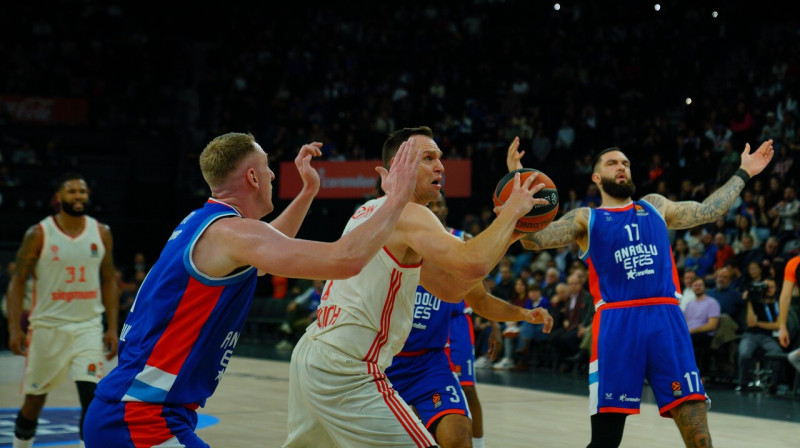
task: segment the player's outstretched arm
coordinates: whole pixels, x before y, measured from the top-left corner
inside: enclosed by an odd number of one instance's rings
[[[544,324],[543,332],[548,333],[552,330],[553,319],[547,310],[542,308],[528,309],[514,305],[491,294],[482,283],[476,285],[468,292],[464,300],[468,303],[476,313],[487,319],[495,321],[525,321],[536,324]]]
[[[297,155],[294,162],[300,176],[303,182],[303,187],[300,192],[284,211],[276,218],[271,221],[272,226],[286,235],[290,237],[295,237],[301,225],[307,214],[312,202],[319,190],[320,184],[320,179],[318,173],[311,165],[311,161],[313,157],[320,157],[322,154],[320,150],[322,143],[318,142],[312,142],[302,146]]]
[[[278,231],[269,224],[257,220],[232,218],[218,220],[207,229],[195,248],[195,262],[200,270],[208,275],[217,276],[227,275],[234,269],[241,266],[255,266],[259,271],[286,277],[324,280],[347,278],[357,274],[386,242],[413,193],[421,156],[412,138],[402,144],[389,171],[377,166],[387,198],[382,206],[377,209],[361,224],[335,242],[327,243],[290,238]]]
[[[520,242],[525,249],[532,250],[538,250],[568,246],[573,242],[577,242],[582,243],[587,237],[589,214],[589,209],[585,207],[572,210],[540,231],[524,235]],[[585,243],[580,245],[585,248]]]
[[[750,154],[750,147],[747,143],[741,157],[742,161],[739,169],[726,183],[716,190],[701,203],[694,201],[673,202],[660,195],[654,194],[647,195],[642,199],[653,205],[665,219],[668,229],[686,229],[714,221],[728,211],[745,186],[747,179],[760,173],[770,162],[774,154],[771,140],[767,140],[754,152]]]

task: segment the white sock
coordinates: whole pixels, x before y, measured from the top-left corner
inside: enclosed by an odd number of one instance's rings
[[[79,447],[80,448],[85,448],[85,445],[83,440],[80,440]]]
[[[33,446],[34,438],[29,439],[27,440],[23,440],[19,439],[15,436],[13,440],[13,444],[12,447],[15,448],[32,448]]]
[[[485,443],[484,438],[478,438],[472,437],[472,442],[473,448],[485,448]]]

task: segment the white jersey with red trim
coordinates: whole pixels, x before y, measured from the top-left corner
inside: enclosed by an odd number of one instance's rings
[[[394,355],[401,350],[410,332],[413,319],[415,291],[419,282],[421,265],[401,265],[384,246],[368,263],[358,275],[344,280],[329,280],[325,285],[316,320],[306,330],[309,337],[323,342],[352,357],[371,363],[377,363],[381,370],[389,366]],[[344,231],[344,235],[362,223],[385,202],[386,196],[367,202],[351,217]]]
[[[30,319],[31,325],[52,327],[74,322],[84,322],[100,317],[104,310],[101,298],[101,290],[100,267],[106,251],[101,236],[98,222],[90,216],[84,216],[84,227],[81,233],[73,237],[66,234],[58,225],[52,215],[39,222],[43,237],[43,246],[35,267],[34,276],[33,304]]]

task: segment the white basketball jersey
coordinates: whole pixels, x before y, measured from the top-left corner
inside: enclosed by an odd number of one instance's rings
[[[43,246],[36,265],[33,302],[30,320],[32,324],[51,327],[67,323],[88,321],[99,316],[104,310],[101,294],[100,267],[106,251],[101,236],[98,223],[93,217],[85,216],[84,230],[73,238],[62,231],[52,215],[40,221],[39,225],[43,233]]]
[[[410,266],[400,264],[384,247],[368,263],[358,275],[344,280],[329,280],[324,287],[321,302],[317,312],[317,320],[306,329],[308,335],[329,345],[352,357],[371,363],[376,363],[381,370],[389,366],[394,355],[401,350],[410,332],[413,317],[415,293],[419,281],[421,264]],[[366,202],[352,217],[345,228],[344,235],[361,224],[385,202],[386,196]]]

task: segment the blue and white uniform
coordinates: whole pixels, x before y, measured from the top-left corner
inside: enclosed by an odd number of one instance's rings
[[[203,208],[191,212],[172,233],[159,258],[144,280],[121,332],[118,366],[100,381],[86,418],[85,441],[87,447],[183,446],[192,447],[208,446],[194,434],[197,418],[195,409],[204,405],[218,385],[227,367],[249,310],[256,286],[257,270],[249,266],[220,279],[208,276],[198,270],[191,259],[194,246],[205,230],[215,221],[221,218],[238,219],[239,213],[229,205],[210,198]]]
[[[639,413],[645,377],[651,385],[661,416],[670,417],[669,410],[688,400],[708,400],[696,364],[687,324],[679,306],[680,283],[672,255],[665,221],[655,208],[645,201],[637,201],[619,208],[590,209],[588,250],[580,255],[589,267],[589,288],[594,300],[596,311],[592,326],[593,346],[589,373],[590,413]]]
[[[452,313],[461,312],[455,304],[442,301],[421,286],[417,286],[415,298],[414,320],[411,331],[402,351],[395,355],[392,364],[385,372],[393,387],[406,403],[415,407],[423,423],[428,429],[437,420],[447,414],[460,414],[471,418],[466,400],[457,376],[451,368],[450,361],[445,350],[450,336],[450,324]]]
[[[394,388],[407,403],[414,406],[424,424],[428,428],[441,417],[448,414],[459,414],[472,418],[461,386],[464,380],[463,372],[469,375],[469,384],[474,384],[474,357],[471,327],[467,327],[469,318],[465,311],[465,302],[451,303],[442,301],[421,286],[417,286],[415,297],[414,319],[411,331],[400,353],[396,355],[386,373]],[[451,233],[463,240],[463,231],[453,229]],[[466,363],[467,370],[461,368]]]

